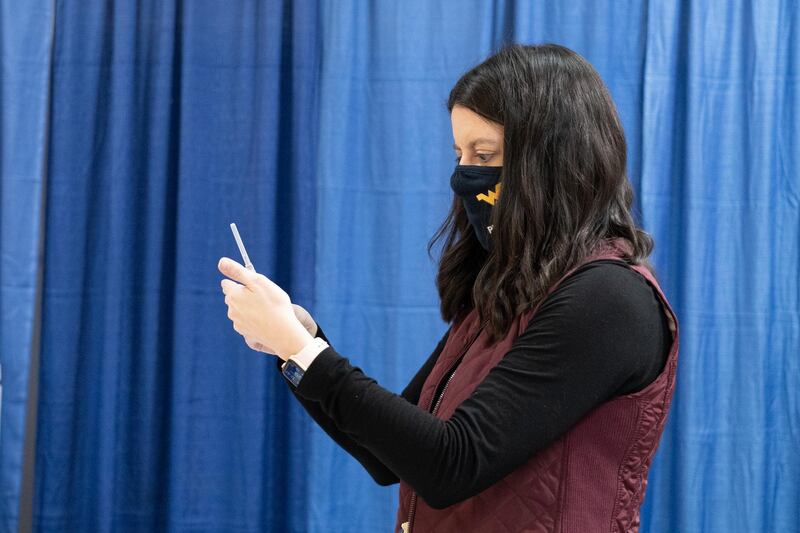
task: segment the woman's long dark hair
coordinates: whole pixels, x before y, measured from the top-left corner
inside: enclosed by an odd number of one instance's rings
[[[492,343],[504,337],[516,315],[539,304],[551,285],[590,253],[603,239],[622,238],[630,245],[631,253],[623,258],[628,262],[652,268],[647,260],[654,246],[651,237],[636,226],[631,213],[633,194],[626,172],[626,142],[618,114],[605,86],[595,69],[577,53],[558,44],[530,45],[509,44],[463,75],[451,90],[447,104],[449,112],[458,104],[504,127],[502,191],[492,213],[491,253],[483,249],[475,236],[459,198],[455,195],[449,213],[428,244],[428,254],[439,239],[446,236],[439,265],[437,283],[443,320],[450,323],[462,313],[476,307],[481,322],[485,322]]]

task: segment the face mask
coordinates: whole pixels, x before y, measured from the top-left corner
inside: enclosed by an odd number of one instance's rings
[[[491,218],[492,209],[500,192],[501,184],[499,183],[502,166],[495,167],[474,165],[457,165],[451,177],[451,188],[461,198],[469,220],[480,243],[486,250],[490,250]]]

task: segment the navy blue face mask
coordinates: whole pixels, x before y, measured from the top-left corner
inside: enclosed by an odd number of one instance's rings
[[[500,181],[502,166],[457,165],[451,177],[451,188],[461,199],[469,220],[481,245],[488,251],[490,247],[490,235],[492,230],[491,221],[491,213],[500,191]]]

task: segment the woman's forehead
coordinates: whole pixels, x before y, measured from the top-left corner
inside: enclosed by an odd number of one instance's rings
[[[459,142],[467,146],[473,146],[479,144],[485,144],[496,145],[502,142],[502,126],[492,122],[479,115],[471,110],[461,106],[454,106],[451,115],[453,134],[455,141],[454,148],[458,148]]]

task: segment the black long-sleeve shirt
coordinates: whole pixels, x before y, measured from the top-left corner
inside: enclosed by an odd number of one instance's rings
[[[443,508],[474,495],[510,473],[573,426],[590,410],[616,396],[639,391],[654,380],[664,367],[672,339],[667,320],[654,291],[642,276],[618,262],[612,260],[590,262],[567,278],[547,297],[522,334],[518,336],[506,355],[445,422],[416,405],[423,384],[446,342],[449,329],[400,396],[384,389],[331,347],[324,349],[310,366],[293,394],[323,430],[363,465],[378,484],[387,485],[403,479],[433,508]],[[329,342],[319,327],[317,335]]]

